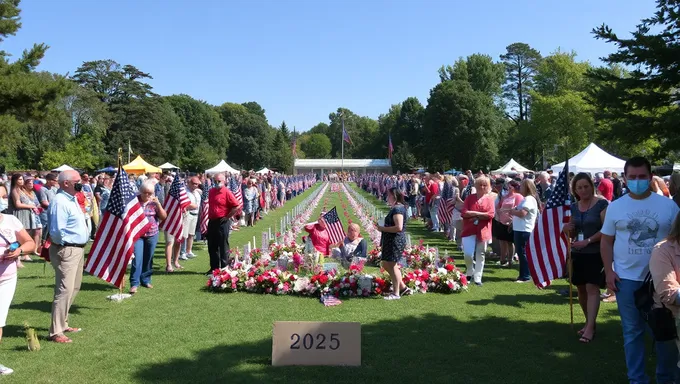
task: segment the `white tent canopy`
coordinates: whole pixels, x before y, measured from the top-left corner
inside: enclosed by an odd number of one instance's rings
[[[593,143],[590,143],[582,152],[569,159],[569,171],[574,173],[585,172],[593,174],[607,170],[621,174],[623,173],[625,161],[609,154]],[[560,163],[552,166],[551,169],[555,172],[559,173],[564,168],[565,162]]]
[[[517,162],[513,159],[510,159],[505,165],[498,169],[491,172],[493,174],[502,174],[509,173],[514,171],[519,172],[524,172],[531,171]]]
[[[164,169],[178,169],[180,168],[168,162],[167,162],[162,165],[159,166],[159,168]]]
[[[61,172],[66,171],[73,170],[75,169],[65,164],[64,164],[59,167],[54,169],[52,169],[52,171],[57,172]]]
[[[271,170],[265,167],[255,173],[260,174],[267,174],[271,172]]]
[[[223,160],[222,160],[215,166],[205,171],[206,174],[227,173],[239,173],[239,171],[235,169],[228,164]]]

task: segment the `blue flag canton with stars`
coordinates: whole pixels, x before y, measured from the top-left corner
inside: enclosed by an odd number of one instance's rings
[[[122,219],[125,212],[125,209],[131,200],[136,198],[136,193],[131,187],[127,173],[121,168],[120,168],[114,182],[106,210],[110,213]]]
[[[169,195],[178,200],[180,199],[180,192],[183,187],[182,183],[180,182],[179,177],[175,177],[172,182],[171,187],[169,191]]]
[[[549,199],[548,200],[545,208],[548,209],[557,207],[565,205],[570,207],[570,197],[568,184],[567,180],[569,171],[568,170],[568,164],[565,164],[564,168],[560,173],[557,181]]]
[[[324,213],[324,218],[328,225],[329,224],[333,224],[339,221],[340,221],[339,216],[338,216],[336,207],[335,207],[330,210],[330,211],[325,214]]]
[[[229,187],[232,192],[236,192],[239,188],[239,185],[235,178],[236,177],[231,177],[229,183]]]
[[[204,201],[204,202],[208,200],[209,190],[208,184],[206,183],[205,183],[201,186],[203,187],[202,196],[202,201]]]

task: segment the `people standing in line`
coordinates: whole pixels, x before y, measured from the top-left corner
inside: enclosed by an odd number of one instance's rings
[[[525,179],[521,182],[520,193],[524,198],[520,204],[513,209],[508,211],[513,218],[514,245],[519,261],[519,275],[516,281],[518,283],[523,283],[529,281],[531,277],[525,249],[525,246],[529,239],[535,225],[539,210],[538,201],[536,197],[536,186],[532,179]]]
[[[608,201],[613,201],[614,197],[614,187],[613,183],[611,179],[611,171],[605,170],[602,177],[600,179],[597,189],[602,197]]]
[[[10,193],[8,204],[8,212],[16,217],[21,223],[24,229],[32,236],[32,231],[37,228],[37,223],[34,217],[33,209],[37,209],[37,205],[34,200],[30,199],[24,191],[24,187],[25,181],[23,175],[16,173],[11,176]],[[20,257],[18,263],[19,268],[23,267],[22,261],[32,261],[28,253]]]
[[[24,185],[21,191],[22,198],[26,197],[25,201],[30,201],[34,207],[31,211],[31,224],[32,226],[28,232],[31,235],[36,246],[33,252],[34,255],[39,256],[40,254],[42,242],[41,242],[43,226],[41,222],[40,216],[44,209],[41,205],[37,194],[34,187],[34,177],[29,175],[25,179]]]
[[[0,341],[2,337],[2,331],[5,326],[9,308],[14,295],[17,283],[17,260],[23,254],[32,252],[35,247],[34,242],[19,220],[15,216],[7,214],[0,214],[0,324]],[[0,364],[0,375],[7,375],[13,373],[12,369]]]
[[[496,218],[493,223],[492,231],[500,244],[500,265],[503,267],[511,267],[513,256],[515,252],[514,247],[514,233],[512,224],[513,216],[509,213],[522,202],[523,196],[519,193],[520,187],[520,183],[514,180],[510,180],[507,184],[507,192],[505,196],[499,196],[495,203]]]
[[[652,179],[651,166],[645,157],[633,157],[624,164],[624,177],[630,192],[611,203],[607,209],[601,232],[601,241],[600,250],[606,275],[607,288],[615,292],[623,331],[624,348],[628,377],[631,383],[649,383],[649,379],[645,371],[645,336],[647,325],[635,304],[635,291],[641,287],[649,271],[650,256],[654,246],[668,236],[673,222],[680,210],[673,201],[650,191],[650,183]],[[663,342],[655,341],[657,365],[656,378],[658,383],[674,383],[678,352],[674,342]]]
[[[53,173],[50,173],[45,176],[46,184],[40,189],[39,196],[39,200],[43,210],[40,215],[40,220],[42,224],[43,228],[42,235],[42,241],[46,240],[48,236],[48,214],[49,210],[48,210],[50,202],[53,201],[58,191],[57,175]]]
[[[398,262],[402,255],[406,246],[406,233],[405,235],[407,217],[404,196],[396,187],[392,187],[387,192],[387,203],[391,208],[384,221],[384,226],[375,224],[376,229],[381,233],[381,252],[382,267],[387,271],[390,276],[392,284],[392,293],[384,297],[385,300],[398,300],[402,296],[412,294],[411,289],[406,286],[403,282],[400,268]]]
[[[215,176],[215,187],[209,190],[208,231],[207,229],[208,250],[210,258],[210,270],[206,273],[210,274],[213,270],[223,268],[230,265],[230,258],[229,237],[231,221],[242,207],[241,203],[237,201],[230,189],[226,185],[226,178],[224,174],[220,173]]]
[[[52,306],[52,322],[50,327],[49,336],[52,341],[59,343],[70,343],[73,341],[64,334],[82,331],[78,328],[70,327],[68,321],[69,311],[81,286],[84,260],[84,248],[90,238],[85,216],[75,197],[76,193],[82,190],[82,180],[78,172],[69,170],[61,172],[58,178],[60,189],[49,207],[49,233],[52,243],[49,249],[51,262],[55,271],[55,283],[54,298]]]
[[[550,176],[547,172],[543,171],[538,174],[537,183],[535,186],[537,196],[542,204],[546,203],[552,193],[552,186]]]
[[[134,259],[132,260],[130,276],[130,294],[134,294],[137,292],[139,285],[148,288],[153,288],[151,282],[151,278],[153,271],[153,256],[157,245],[159,234],[159,223],[167,218],[167,214],[154,194],[155,184],[151,181],[146,181],[140,187],[138,199],[141,206],[147,219],[151,224],[150,228],[134,243]]]
[[[199,214],[199,208],[201,207],[202,191],[200,188],[201,182],[198,177],[194,176],[187,181],[187,195],[190,201],[190,205],[184,218],[183,227],[183,239],[179,260],[186,260],[195,258],[196,256],[193,252],[193,244],[197,230]],[[194,206],[197,208],[191,209],[190,207]]]
[[[485,254],[487,246],[491,238],[491,225],[495,213],[493,197],[490,195],[491,189],[490,179],[485,176],[479,176],[474,182],[476,193],[470,195],[465,199],[461,214],[463,218],[462,243],[468,281],[472,281],[479,286],[483,286],[482,278],[485,261]]]
[[[573,240],[571,253],[572,267],[572,283],[578,288],[578,300],[586,319],[586,325],[578,332],[579,342],[588,343],[595,339],[596,321],[600,304],[600,289],[604,287],[604,276],[602,259],[600,253],[600,233],[609,201],[607,199],[596,196],[594,183],[587,173],[579,173],[572,179],[571,188],[576,201],[571,207],[571,218],[569,223],[564,226],[564,230],[568,233]]]
[[[100,217],[102,217],[105,210],[108,205],[108,202],[110,197],[113,181],[112,175],[107,174],[103,174],[94,190],[94,195],[98,205],[100,212]]]

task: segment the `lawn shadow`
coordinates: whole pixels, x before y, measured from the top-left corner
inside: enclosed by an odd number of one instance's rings
[[[25,337],[26,334],[23,325],[9,324],[2,328],[3,337],[7,338],[16,337]],[[35,329],[39,333],[43,333],[48,331],[48,329],[43,327],[36,327],[31,325],[31,328]]]
[[[82,291],[107,291],[116,290],[117,288],[112,285],[108,284],[102,283],[82,282],[80,289]],[[46,284],[44,285],[39,285],[35,288],[49,288],[53,289],[55,284]]]
[[[51,313],[52,309],[52,301],[32,301],[14,304],[10,307],[13,309],[33,310],[40,311],[46,313]],[[73,304],[70,309],[69,313],[74,314],[79,313],[81,309],[93,309],[93,308],[81,305]]]
[[[565,305],[565,299],[558,296],[530,294],[516,294],[514,295],[497,295],[490,299],[486,299],[467,301],[466,304],[480,306],[492,304],[516,307],[521,308],[523,307],[522,303],[561,305]],[[568,302],[567,298],[566,302]]]
[[[516,321],[497,317],[485,317],[462,321],[453,317],[427,314],[423,316],[384,321],[362,326],[362,364],[360,368],[303,366],[271,367],[272,339],[232,345],[222,345],[197,351],[192,359],[173,359],[144,366],[133,374],[137,382],[188,383],[202,382],[219,383],[254,383],[258,382],[293,383],[362,383],[375,382],[376,377],[404,382],[453,383],[526,383],[545,382],[548,377],[551,384],[566,383],[625,382],[625,366],[623,358],[611,358],[611,338],[621,338],[618,323],[611,321],[598,324],[598,341],[587,346],[578,342],[574,331],[564,324],[549,321],[539,322]],[[480,364],[488,365],[490,369],[469,369]]]

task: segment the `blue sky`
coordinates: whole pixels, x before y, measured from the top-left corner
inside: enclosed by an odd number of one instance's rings
[[[303,131],[320,122],[328,122],[328,114],[342,105],[358,114],[375,118],[406,98],[415,95],[425,105],[430,90],[438,81],[437,69],[443,64],[452,64],[458,57],[480,52],[496,58],[513,42],[526,42],[546,55],[558,48],[577,51],[579,59],[596,63],[614,47],[592,37],[590,29],[606,21],[621,37],[632,30],[641,18],[650,16],[655,9],[653,0],[489,0],[485,1],[437,0],[350,0],[342,1],[282,0],[248,1],[226,0],[61,0],[25,0],[21,3],[23,27],[17,35],[0,44],[0,48],[16,55],[38,41],[51,46],[39,69],[65,74],[73,72],[84,61],[107,59],[135,66],[155,77],[150,82],[158,94],[165,95],[184,93],[211,103],[256,101],[264,107],[270,123],[277,126],[283,120]]]

